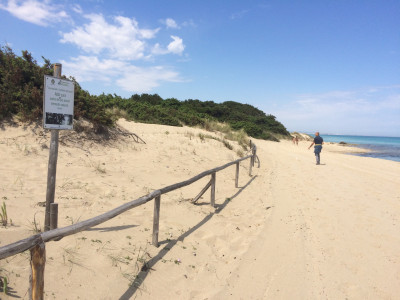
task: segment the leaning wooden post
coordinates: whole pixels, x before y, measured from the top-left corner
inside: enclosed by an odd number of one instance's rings
[[[212,183],[212,178],[202,190],[192,201],[192,203],[193,203],[197,202],[200,198],[207,190],[211,185]]]
[[[215,207],[215,194],[216,178],[216,172],[214,172],[212,173],[211,186],[211,206],[214,207]]]
[[[237,162],[236,165],[236,170],[235,183],[235,187],[238,188],[239,174],[239,162]]]
[[[30,249],[31,257],[31,269],[30,282],[29,295],[29,299],[34,300],[44,300],[44,274],[46,258],[45,244],[42,240],[42,242],[36,245]]]
[[[51,136],[49,156],[47,181],[46,200],[45,223],[44,230],[46,231],[50,230],[50,204],[54,203],[55,193],[56,172],[58,155],[59,134],[59,130],[55,129],[51,129]],[[54,66],[54,71],[53,73],[54,77],[61,78],[61,71],[62,65],[57,63]]]
[[[153,225],[153,229],[152,244],[156,247],[160,246],[159,245],[158,243],[159,227],[160,207],[160,200],[161,196],[160,195],[156,197],[154,201],[154,206]]]

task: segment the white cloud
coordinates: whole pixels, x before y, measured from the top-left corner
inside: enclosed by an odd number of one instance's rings
[[[140,29],[136,20],[120,16],[114,18],[116,24],[111,24],[107,23],[103,16],[98,14],[92,14],[84,16],[91,21],[82,27],[78,27],[68,33],[64,33],[61,42],[74,44],[83,50],[88,53],[99,54],[104,51],[112,58],[127,60],[132,60],[145,58],[146,43],[145,40],[154,38],[159,29]]]
[[[164,21],[163,22],[166,26],[167,28],[178,29],[180,28],[174,19],[170,18],[168,18]]]
[[[153,46],[152,53],[156,55],[160,55],[172,53],[175,54],[182,55],[183,52],[185,48],[185,46],[182,39],[176,36],[171,36],[172,40],[174,41],[170,42],[166,48],[164,48],[158,43],[157,43]]]
[[[148,92],[166,82],[182,82],[179,73],[172,68],[159,65],[155,62],[155,54],[175,54],[182,55],[185,49],[182,38],[173,35],[167,45],[157,42],[157,36],[162,28],[141,28],[135,19],[122,16],[116,16],[111,20],[107,19],[101,14],[86,14],[79,4],[71,4],[69,8],[72,16],[79,16],[79,21],[83,17],[84,22],[78,26],[73,25],[78,20],[72,20],[63,7],[52,0],[0,0],[0,9],[7,11],[14,16],[25,21],[42,26],[47,26],[59,22],[72,27],[60,33],[60,43],[67,43],[79,48],[82,55],[59,61],[63,64],[63,73],[75,77],[78,82],[85,83],[92,83],[96,86],[109,87],[116,91],[121,90],[133,93],[143,93]],[[179,25],[172,18],[167,18],[164,23],[167,28],[179,29]],[[135,60],[141,60],[140,66],[131,62]]]
[[[160,28],[152,29],[141,29],[136,20],[120,16],[114,18],[115,24],[110,24],[104,19],[103,15],[93,14],[84,16],[90,21],[88,23],[76,28],[68,33],[63,33],[61,43],[70,43],[75,45],[84,51],[91,54],[105,54],[114,59],[127,60],[147,59],[153,54],[158,55],[171,53],[181,55],[185,48],[183,41],[180,37],[175,36],[171,36],[172,40],[165,48],[157,42],[151,49],[147,41],[156,37],[156,35],[160,30]]]
[[[53,4],[50,0],[41,1],[33,0],[22,1],[14,0],[9,0],[6,5],[0,4],[0,8],[7,11],[19,19],[41,26],[47,26],[53,23],[63,22],[69,18],[68,14],[58,5]]]
[[[102,82],[106,84],[115,84],[125,91],[133,93],[147,93],[164,82],[181,82],[181,80],[178,73],[172,70],[162,66],[139,67],[124,61],[109,59],[100,59],[95,56],[80,56],[68,61],[61,61],[64,73],[74,77],[80,83],[95,81],[96,82]]]
[[[194,21],[190,19],[190,20],[182,22],[179,26],[173,18],[168,18],[166,19],[164,21],[164,19],[160,21],[161,23],[165,25],[167,29],[179,29],[182,27],[197,27],[197,26]]]
[[[62,33],[61,43],[71,43],[89,54],[79,56],[66,61],[62,61],[64,71],[77,79],[78,82],[102,84],[104,87],[111,86],[116,90],[120,89],[132,93],[146,93],[166,82],[182,82],[178,72],[170,68],[158,65],[139,66],[131,63],[135,60],[142,60],[141,65],[155,61],[148,59],[155,55],[168,54],[175,54],[182,55],[185,48],[182,38],[171,36],[172,41],[167,46],[163,46],[156,42],[153,46],[149,44],[149,40],[157,38],[160,28],[152,29],[142,29],[134,18],[119,16],[113,18],[113,23],[108,22],[101,14],[82,15],[89,21],[67,33]],[[173,22],[169,21],[169,26],[174,26]],[[79,12],[79,7],[75,8]]]
[[[185,46],[182,39],[176,36],[172,36],[170,37],[174,40],[168,45],[167,49],[172,53],[181,55],[184,50]]]
[[[72,10],[77,13],[80,14],[84,13],[83,12],[83,11],[80,5],[79,4],[75,4],[72,6]]]
[[[77,56],[79,57],[73,58],[69,61],[62,60],[61,63],[63,67],[63,73],[68,74],[73,77],[79,82],[99,81],[108,82],[112,82],[113,78],[117,76],[120,76],[122,71],[125,66],[125,63],[121,61],[109,59],[100,59],[96,56]]]
[[[193,20],[188,20],[190,21],[186,21],[182,23],[182,26],[187,27],[197,27],[197,26]]]
[[[181,80],[178,73],[161,66],[142,68],[130,66],[120,79],[116,81],[119,86],[126,91],[134,93],[146,93],[159,86],[163,82],[180,82]]]
[[[153,48],[151,52],[156,55],[161,55],[169,53],[167,49],[162,47],[159,43],[156,43],[153,47]]]

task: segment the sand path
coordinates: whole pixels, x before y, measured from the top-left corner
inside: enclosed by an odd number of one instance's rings
[[[400,240],[399,236],[400,204],[400,193],[399,166],[387,161],[349,156],[324,151],[322,166],[313,165],[312,152],[306,150],[305,143],[291,149],[281,143],[261,146],[260,158],[263,163],[263,189],[270,204],[270,214],[258,236],[243,258],[234,275],[227,280],[227,287],[212,299],[267,299],[395,299],[399,291],[400,275]]]

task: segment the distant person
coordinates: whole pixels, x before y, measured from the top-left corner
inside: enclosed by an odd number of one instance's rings
[[[298,144],[298,138],[299,137],[295,136],[294,141],[297,146]]]
[[[310,149],[314,144],[314,151],[316,158],[316,164],[319,165],[320,163],[320,153],[322,149],[323,139],[319,134],[319,132],[316,132],[315,135],[314,139],[310,146],[307,148]]]

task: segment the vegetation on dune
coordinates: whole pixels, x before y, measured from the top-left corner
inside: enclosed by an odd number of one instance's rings
[[[139,122],[177,126],[198,126],[210,130],[216,130],[209,125],[216,122],[223,123],[230,128],[237,131],[242,130],[251,137],[277,141],[277,136],[290,137],[289,133],[283,125],[275,119],[274,115],[267,115],[262,111],[250,105],[231,101],[216,103],[212,101],[189,100],[181,101],[174,98],[162,99],[158,94],[136,94],[127,99],[114,94],[92,95],[83,89],[74,78],[70,77],[75,83],[75,93],[74,118],[78,120],[84,118],[92,122],[96,131],[113,126],[118,118],[122,117]],[[44,75],[53,75],[53,67],[49,60],[43,58],[44,64],[40,67],[28,51],[22,51],[22,56],[18,56],[13,53],[12,49],[3,45],[0,49],[0,120],[16,115],[23,121],[39,120],[42,116],[43,110],[43,95]]]
[[[33,121],[41,118],[43,111],[43,97],[44,75],[53,75],[53,67],[49,60],[42,57],[44,61],[43,65],[39,66],[28,51],[22,51],[22,57],[16,56],[10,47],[0,47],[0,120],[16,115],[23,121]],[[111,114],[107,112],[102,104],[98,101],[96,96],[92,96],[86,91],[82,90],[80,86],[72,76],[70,80],[74,81],[75,85],[74,98],[75,96],[74,115],[76,119],[85,118],[92,121],[96,130],[104,126],[109,126],[113,125],[113,120]]]

